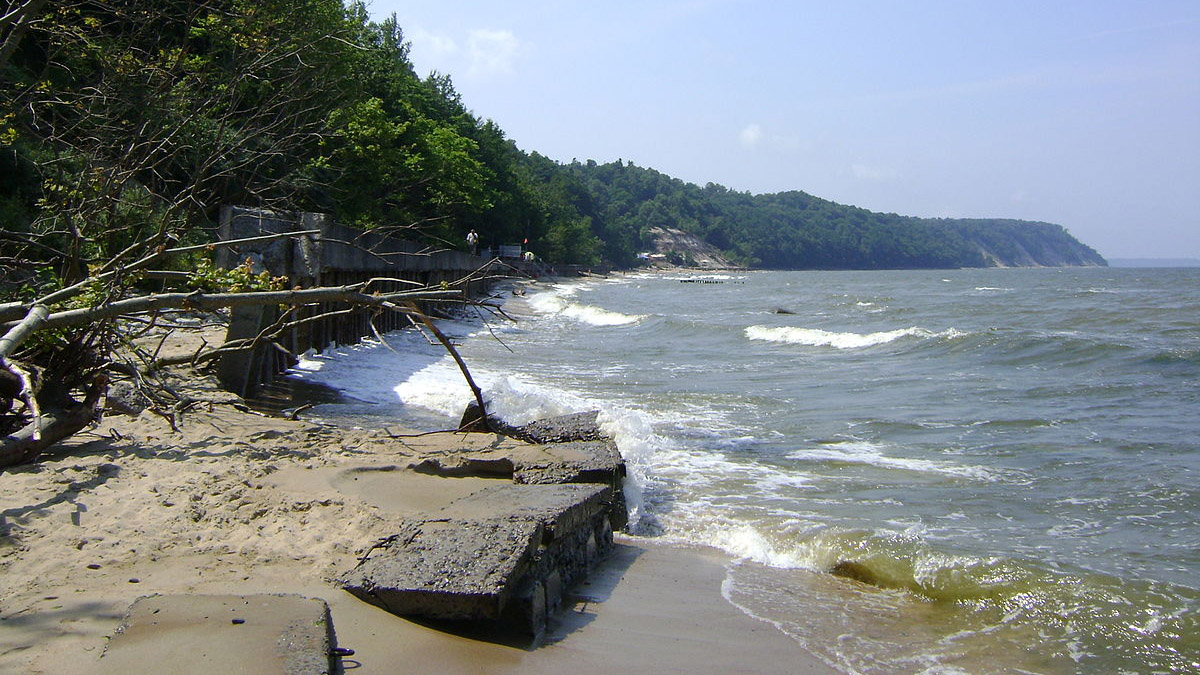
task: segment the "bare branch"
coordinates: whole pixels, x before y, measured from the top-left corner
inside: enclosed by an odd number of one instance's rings
[[[481,418],[479,422],[486,428],[491,428],[487,412],[487,407],[482,391],[475,382],[467,365],[453,344],[428,316],[420,312],[415,305],[410,305],[411,315],[418,319],[433,333],[455,361],[467,382],[479,407]]]
[[[360,285],[337,287],[323,287],[298,290],[205,294],[199,292],[156,294],[126,299],[95,307],[68,310],[47,315],[40,328],[51,329],[116,318],[128,313],[181,308],[200,309],[214,309],[239,306],[275,304],[302,305],[317,302],[341,302],[394,309],[396,301],[463,299],[461,291],[447,290],[423,290],[374,295],[360,293]]]
[[[0,361],[7,359],[26,339],[36,331],[43,327],[50,314],[49,309],[44,305],[39,304],[32,307],[28,312],[24,319],[9,328],[5,334],[0,339]]]

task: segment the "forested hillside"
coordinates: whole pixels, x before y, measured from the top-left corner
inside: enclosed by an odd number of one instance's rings
[[[3,19],[0,66],[4,96],[0,104],[0,228],[0,262],[9,277],[38,273],[27,285],[45,287],[70,283],[134,243],[149,239],[195,241],[207,239],[221,203],[332,212],[345,222],[371,227],[407,228],[429,240],[459,242],[469,227],[504,241],[542,232],[544,211],[519,173],[521,155],[496,126],[469,113],[446,76],[416,77],[400,29],[393,21],[371,22],[361,2],[344,7],[340,0],[126,0],[122,2],[23,0]]]
[[[1050,266],[1105,265],[1102,256],[1076,240],[1060,226],[1047,223],[992,219],[926,219],[879,213],[834,203],[799,191],[760,195],[739,192],[711,183],[701,188],[648,169],[618,162],[601,165],[591,162],[560,167],[569,174],[562,180],[575,183],[573,194],[582,195],[575,202],[578,212],[600,225],[596,231],[606,243],[606,254],[614,261],[626,263],[631,246],[645,245],[650,228],[676,228],[691,232],[725,252],[728,257],[750,267],[839,269],[942,268],[996,266]]]
[[[401,28],[392,20],[372,22],[363,4],[331,0],[127,0],[123,2],[17,0],[0,27],[0,284],[31,296],[76,282],[133,246],[208,241],[221,203],[329,212],[344,222],[372,228],[402,229],[435,245],[461,246],[467,230],[477,229],[483,245],[524,241],[549,262],[633,264],[652,227],[677,228],[696,234],[745,265],[778,268],[869,268],[1103,264],[1102,258],[1055,225],[1023,222],[930,220],[875,213],[796,192],[754,196],[711,184],[699,187],[629,163],[560,163],[517,147],[495,123],[468,110],[446,75],[417,76]]]

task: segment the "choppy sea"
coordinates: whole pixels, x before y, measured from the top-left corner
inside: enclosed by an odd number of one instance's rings
[[[1200,673],[1200,269],[1088,268],[869,272],[773,272],[637,275],[531,285],[524,296],[499,298],[511,320],[487,311],[444,323],[499,413],[514,423],[596,408],[629,464],[633,533],[674,543],[713,545],[735,556],[722,589],[729,602],[786,633],[846,673]],[[470,393],[446,353],[414,331],[305,358],[294,375],[341,388],[349,402],[322,406],[320,414],[343,423],[401,422],[428,428],[454,427]]]

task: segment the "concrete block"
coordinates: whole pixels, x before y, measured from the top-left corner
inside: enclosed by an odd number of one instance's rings
[[[154,595],[140,598],[132,604],[120,629],[107,646],[95,672],[101,675],[126,675],[130,673],[167,672],[179,675],[209,675],[213,673],[257,675],[323,675],[333,672],[330,655],[334,646],[328,607],[323,600],[293,595],[264,595]]]
[[[611,498],[611,490],[604,485],[584,484],[556,484],[552,485],[499,485],[483,489],[454,502],[438,514],[459,520],[504,519],[512,521],[532,521],[540,523],[544,530],[542,543],[547,544],[567,532],[588,526],[592,519],[606,512]]]
[[[417,615],[443,619],[486,620],[499,618],[528,570],[543,537],[543,526],[536,521],[446,519],[408,522],[402,532],[370,552],[367,558],[339,581],[342,587],[359,598],[399,615]]]

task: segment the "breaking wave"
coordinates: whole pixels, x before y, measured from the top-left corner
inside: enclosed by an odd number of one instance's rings
[[[995,471],[979,466],[969,466],[931,460],[891,456],[885,454],[877,444],[859,441],[846,441],[819,447],[798,450],[788,454],[788,458],[803,461],[816,461],[851,464],[866,465],[887,469],[940,474],[964,478],[989,481],[995,479]]]
[[[937,333],[918,327],[862,334],[851,332],[834,332],[817,329],[797,327],[775,327],[756,325],[745,328],[745,334],[748,339],[788,344],[795,344],[818,347],[832,347],[838,349],[853,349],[869,347],[885,344],[907,337],[931,338],[936,337],[953,337],[957,335],[956,331],[950,330]]]
[[[530,306],[540,314],[561,316],[594,326],[618,326],[635,324],[647,316],[625,314],[585,304],[571,302],[570,298],[575,295],[577,287],[554,292],[538,294],[530,300]]]

